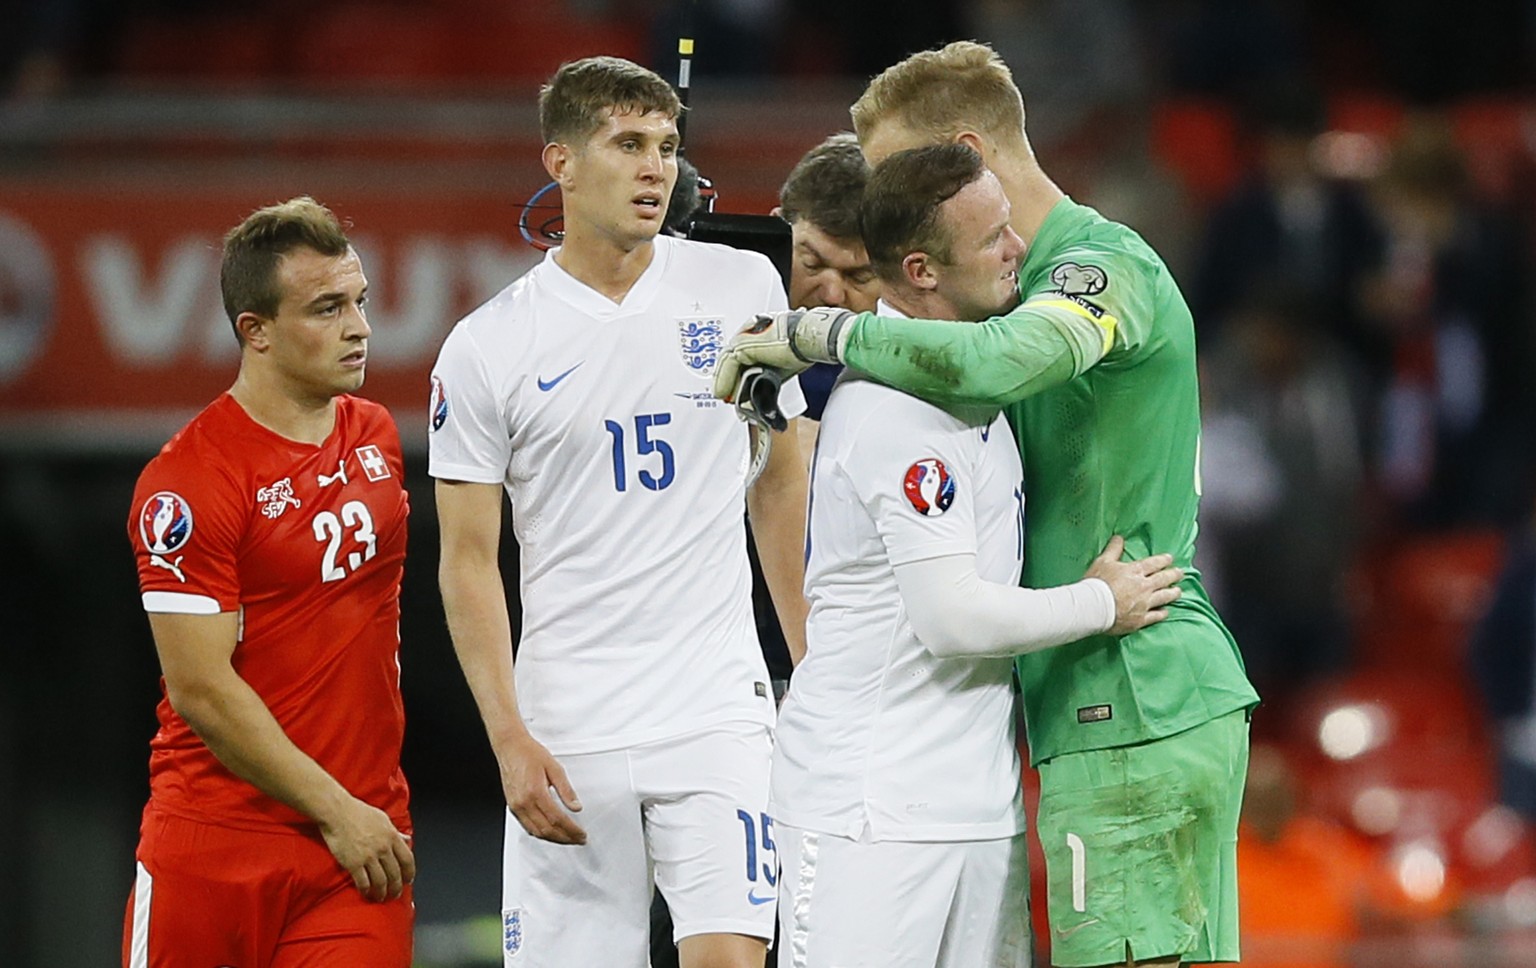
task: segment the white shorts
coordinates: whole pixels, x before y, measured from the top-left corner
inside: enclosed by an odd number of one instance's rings
[[[504,965],[520,968],[645,968],[648,962],[649,914],[654,882],[672,911],[675,940],[698,934],[727,933],[772,938],[779,869],[771,819],[766,816],[771,739],[766,726],[734,722],[699,734],[613,751],[557,757],[584,809],[573,815],[589,836],[584,846],[558,845],[529,836],[509,810],[506,823],[502,904]]]
[[[1025,835],[993,840],[945,842],[863,842],[786,827],[779,828],[782,866],[778,968],[1029,968],[1032,964],[1028,860]]]

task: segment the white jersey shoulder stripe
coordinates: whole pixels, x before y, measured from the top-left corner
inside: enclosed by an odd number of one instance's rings
[[[176,592],[151,591],[143,593],[142,598],[144,610],[149,613],[204,615],[219,614],[221,610],[218,601],[212,597],[196,594]]]

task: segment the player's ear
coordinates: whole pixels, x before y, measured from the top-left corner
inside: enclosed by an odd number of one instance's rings
[[[989,157],[987,140],[977,132],[969,130],[962,130],[954,136],[953,143],[965,145],[973,150],[985,161]]]
[[[270,347],[270,332],[271,320],[249,311],[239,313],[234,323],[234,327],[241,340],[243,346],[248,346],[261,353]]]
[[[907,254],[903,259],[901,266],[903,278],[907,284],[921,291],[931,291],[937,287],[938,281],[932,260],[926,252],[916,251]]]
[[[564,144],[552,142],[546,145],[542,154],[542,162],[551,179],[565,188],[570,177],[570,161],[572,154],[571,150]]]

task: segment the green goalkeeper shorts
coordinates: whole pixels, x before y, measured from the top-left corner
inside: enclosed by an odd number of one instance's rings
[[[1041,794],[1037,824],[1046,859],[1052,964],[1064,968],[1108,965],[1180,955],[1186,963],[1239,960],[1236,837],[1248,758],[1248,711],[1239,710],[1180,733],[1137,745],[1063,754],[1040,764]]]

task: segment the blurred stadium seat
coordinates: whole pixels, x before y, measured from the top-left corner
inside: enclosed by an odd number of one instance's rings
[[[454,40],[455,69],[461,76],[493,82],[542,83],[565,61],[598,54],[617,56],[643,63],[648,60],[646,24],[572,15],[556,9],[548,9],[505,11],[466,24]]]
[[[1470,632],[1488,604],[1503,557],[1505,538],[1497,531],[1474,530],[1406,537],[1386,549],[1366,555],[1368,564],[1357,570],[1355,581],[1357,624],[1357,659],[1362,665],[1389,668],[1414,667],[1430,674],[1462,675]]]
[[[1362,93],[1348,93],[1331,98],[1329,108],[1329,125],[1332,130],[1372,135],[1390,141],[1402,127],[1405,115],[1405,109],[1401,101],[1394,98]]]
[[[237,14],[233,15],[205,15],[190,19],[142,19],[131,24],[119,42],[116,69],[131,78],[155,82],[173,81],[235,86],[265,84],[281,71],[279,34],[274,20],[257,15]]]
[[[427,9],[406,9],[361,3],[339,6],[317,14],[313,26],[299,33],[293,52],[293,76],[311,86],[330,86],[338,83],[371,82],[400,83],[416,81],[439,81],[454,75],[457,63],[454,46],[456,21],[440,12]]]
[[[1154,105],[1150,139],[1153,153],[1166,167],[1179,175],[1188,194],[1203,204],[1209,204],[1226,195],[1242,175],[1245,165],[1241,152],[1236,122],[1231,109],[1217,102],[1198,100],[1164,101]]]
[[[1392,670],[1366,669],[1318,685],[1299,698],[1290,714],[1286,741],[1304,778],[1314,807],[1361,832],[1378,837],[1447,836],[1494,803],[1493,753],[1483,717],[1468,684],[1461,677]]]
[[[1531,132],[1536,129],[1536,114],[1526,102],[1508,97],[1483,97],[1461,103],[1452,108],[1452,121],[1476,190],[1482,195],[1497,202],[1518,201],[1519,191],[1529,188],[1536,161],[1532,156]]]

